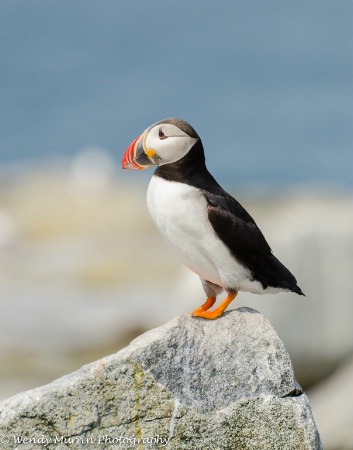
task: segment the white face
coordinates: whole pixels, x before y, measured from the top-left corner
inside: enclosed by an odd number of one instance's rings
[[[156,165],[163,165],[177,161],[185,156],[193,146],[198,139],[191,137],[176,126],[172,124],[166,124],[160,123],[160,124],[153,126],[148,132],[144,142],[144,148],[146,153]],[[152,155],[154,151],[156,155]]]

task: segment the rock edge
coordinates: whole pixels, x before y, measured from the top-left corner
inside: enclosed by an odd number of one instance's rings
[[[256,311],[249,308],[238,308],[213,321],[181,316],[138,337],[127,347],[117,353],[90,364],[45,386],[19,394],[0,404],[0,435],[10,438],[0,443],[0,449],[15,449],[20,443],[17,439],[22,437],[21,450],[35,450],[40,443],[50,450],[95,448],[104,449],[136,448],[142,450],[151,448],[188,449],[277,450],[290,449],[301,450],[322,448],[308,400],[295,379],[291,362],[282,342],[266,319]]]

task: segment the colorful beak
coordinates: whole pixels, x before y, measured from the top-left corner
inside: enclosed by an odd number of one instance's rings
[[[145,169],[154,165],[154,164],[149,158],[144,151],[143,143],[144,133],[143,133],[134,140],[127,148],[123,156],[122,163],[122,169]]]

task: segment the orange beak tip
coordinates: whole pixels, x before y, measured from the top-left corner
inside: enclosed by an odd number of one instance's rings
[[[132,141],[125,151],[122,160],[122,169],[140,169],[139,165],[135,162],[136,154],[136,144],[140,136],[137,137],[137,138]]]

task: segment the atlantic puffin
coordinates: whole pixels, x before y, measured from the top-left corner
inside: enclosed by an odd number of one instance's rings
[[[249,213],[228,193],[221,187],[206,168],[203,144],[199,136],[192,126],[180,118],[167,118],[151,125],[127,147],[122,160],[122,169],[145,169],[153,166],[157,166],[149,184],[147,194],[147,203],[149,212],[158,230],[173,246],[186,266],[199,276],[207,298],[204,304],[192,311],[191,315],[213,320],[220,316],[240,291],[245,291],[258,294],[286,291],[304,295],[291,272],[274,256],[271,249],[264,236]],[[227,293],[227,298],[216,308],[211,310],[218,296],[224,289]]]

